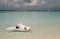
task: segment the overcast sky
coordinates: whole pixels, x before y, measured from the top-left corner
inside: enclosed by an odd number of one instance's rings
[[[60,0],[0,0],[0,10],[43,10],[50,9],[54,9],[59,10],[60,8]]]

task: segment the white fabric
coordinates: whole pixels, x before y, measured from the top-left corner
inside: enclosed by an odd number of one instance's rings
[[[24,27],[26,27],[28,31],[29,29],[30,31],[30,27],[28,26],[26,26],[21,23],[20,24],[16,25],[20,27],[20,29],[16,29],[16,27],[9,27],[5,29],[8,30],[12,30],[10,31],[15,30],[25,31]]]
[[[15,30],[17,28],[15,27],[10,27],[6,28],[6,30]]]
[[[21,23],[17,25],[18,27],[19,25],[20,29],[24,29],[24,27],[27,27]]]
[[[16,27],[9,27],[5,29],[9,31],[17,30],[22,31],[26,31],[23,29],[16,29]],[[29,32],[30,28],[29,25],[28,27],[26,27]]]

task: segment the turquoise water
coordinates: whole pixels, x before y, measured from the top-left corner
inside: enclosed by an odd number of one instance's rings
[[[53,23],[60,25],[60,12],[37,12],[31,11],[33,12],[25,11],[0,11],[0,28],[3,29],[5,28],[3,27],[11,26],[15,26],[19,23],[22,23],[28,25],[32,25],[30,26],[35,25],[42,25],[55,24]]]
[[[0,11],[0,39],[60,39],[60,12],[45,12],[31,11]],[[31,26],[32,32],[33,33],[28,33],[14,32],[10,32],[6,30],[6,28],[11,26],[15,26],[19,23],[23,23],[23,24]]]

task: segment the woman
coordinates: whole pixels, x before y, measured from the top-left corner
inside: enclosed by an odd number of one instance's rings
[[[28,31],[26,26],[21,24],[20,23],[17,27],[16,25],[16,29],[21,29],[25,31]]]

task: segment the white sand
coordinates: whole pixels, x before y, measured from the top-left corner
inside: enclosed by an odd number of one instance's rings
[[[32,30],[32,32],[11,32],[3,30],[0,30],[0,39],[60,39],[60,31],[57,31],[57,29],[50,28],[46,28],[40,27],[42,28],[38,27],[34,27]]]

